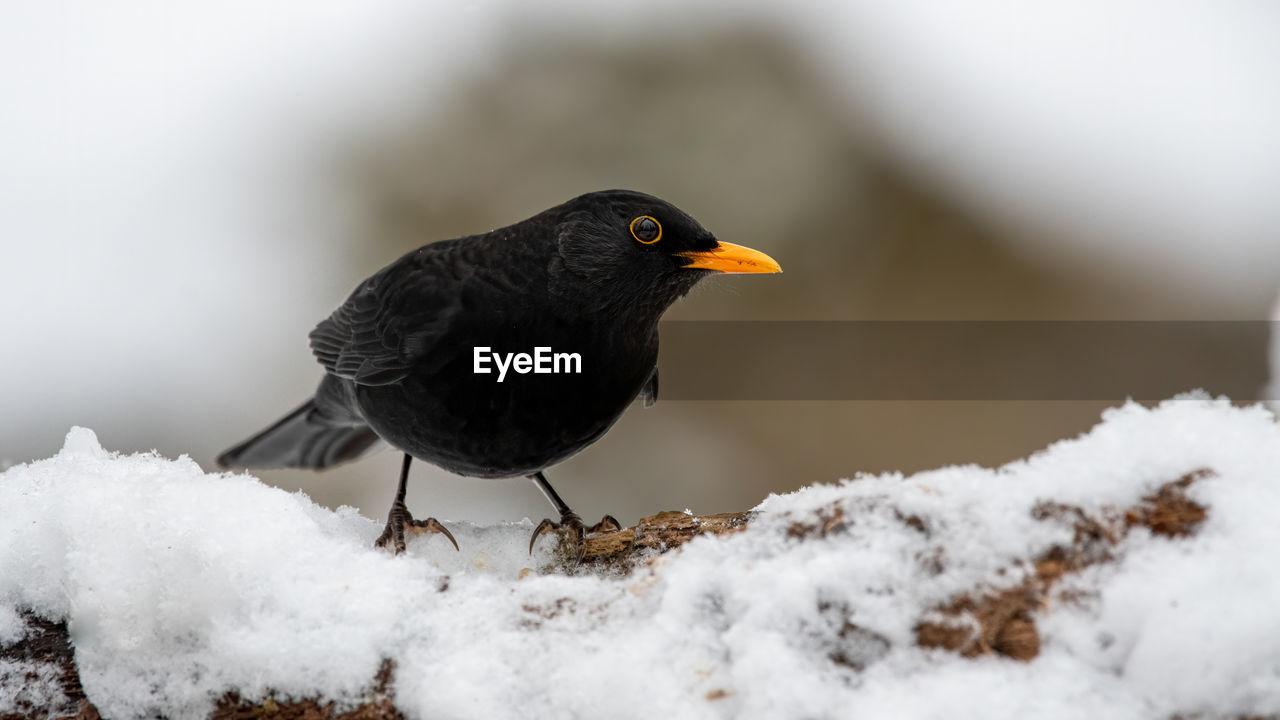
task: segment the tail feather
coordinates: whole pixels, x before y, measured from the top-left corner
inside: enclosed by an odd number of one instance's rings
[[[316,410],[314,401],[310,400],[268,428],[219,455],[216,462],[222,468],[251,468],[255,469],[296,468],[321,469],[357,458],[379,443],[380,438],[366,425],[337,425],[327,422]]]

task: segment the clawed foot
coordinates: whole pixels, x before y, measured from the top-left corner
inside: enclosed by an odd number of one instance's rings
[[[577,513],[569,512],[562,515],[559,523],[545,518],[535,529],[530,540],[529,551],[531,555],[535,544],[540,536],[546,533],[556,531],[566,531],[569,535],[571,541],[576,549],[575,558],[575,563],[582,562],[585,552],[584,534],[594,534],[606,532],[614,532],[622,529],[620,523],[610,515],[605,515],[599,523],[586,528]]]
[[[397,555],[405,551],[405,527],[420,528],[428,532],[442,534],[452,543],[456,550],[461,550],[451,532],[434,518],[429,518],[425,520],[415,520],[402,502],[393,503],[392,509],[389,513],[386,527],[375,543],[375,547],[384,547],[391,545],[393,549],[393,554]]]

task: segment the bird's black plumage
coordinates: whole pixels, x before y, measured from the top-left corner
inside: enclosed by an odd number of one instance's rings
[[[433,243],[404,255],[360,284],[344,304],[310,333],[311,348],[326,372],[313,398],[278,423],[218,457],[223,467],[326,467],[357,457],[382,440],[405,453],[459,474],[480,477],[532,476],[580,537],[581,525],[541,476],[541,470],[567,458],[601,437],[638,395],[651,405],[657,391],[658,320],[667,308],[711,272],[777,272],[777,264],[760,253],[721,242],[684,212],[662,200],[637,192],[616,190],[585,194],[519,223],[487,233]],[[477,347],[496,357],[536,351],[579,356],[578,373],[518,373],[476,373]],[[394,507],[387,531],[402,548],[402,530],[391,525],[412,520]],[[397,502],[402,503],[407,456]]]

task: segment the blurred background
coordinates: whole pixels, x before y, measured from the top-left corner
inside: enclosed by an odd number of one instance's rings
[[[723,239],[766,251],[785,266],[781,277],[722,277],[704,283],[667,315],[674,320],[1260,320],[1268,318],[1280,279],[1280,5],[1268,2],[931,3],[924,0],[772,3],[588,2],[168,3],[114,2],[9,3],[0,10],[0,338],[0,466],[50,456],[72,424],[92,427],[109,450],[188,454],[210,470],[214,455],[299,405],[320,379],[305,337],[362,279],[413,246],[512,223],[583,192],[617,186],[651,192],[685,209]],[[1001,464],[1088,429],[1110,401],[719,402],[661,401],[653,408],[633,407],[604,439],[548,474],[584,518],[612,512],[625,522],[668,508],[713,512],[751,508],[768,494],[865,472],[912,471],[955,463]],[[465,480],[418,464],[408,502],[419,515],[486,522],[548,515],[549,508],[527,480]],[[381,519],[389,506],[399,461],[390,451],[332,472],[260,472],[269,483]],[[849,356],[850,374],[881,360]]]

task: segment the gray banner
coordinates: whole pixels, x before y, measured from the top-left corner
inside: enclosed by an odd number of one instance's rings
[[[1149,322],[1053,321],[671,321],[661,325],[661,400],[1124,400],[1158,400],[1196,388],[1242,400],[1261,398],[1268,379],[1267,352],[1274,323],[1258,321]]]

